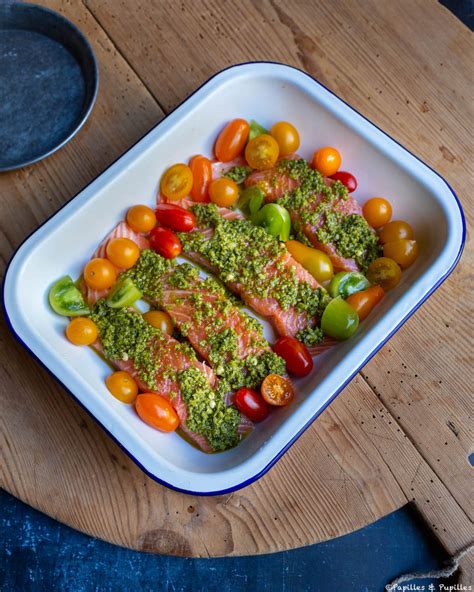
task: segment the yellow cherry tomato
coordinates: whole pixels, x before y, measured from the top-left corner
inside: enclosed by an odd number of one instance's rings
[[[334,147],[325,147],[318,150],[314,153],[312,163],[314,168],[320,172],[324,176],[331,176],[337,172],[341,163],[341,157],[339,152]]]
[[[137,205],[130,208],[127,213],[126,220],[130,227],[136,232],[148,233],[156,226],[156,216],[154,211],[146,205]]]
[[[172,201],[177,201],[189,195],[193,184],[193,176],[190,167],[184,164],[180,163],[172,166],[166,170],[161,179],[160,184],[160,191],[166,198]]]
[[[397,286],[401,278],[401,268],[394,260],[386,257],[381,257],[376,259],[369,265],[366,276],[370,283],[374,285],[378,285],[382,287],[385,292]]]
[[[172,334],[173,330],[173,325],[170,315],[163,311],[152,310],[143,314],[143,318],[147,323],[163,332],[168,334]]]
[[[333,265],[329,257],[321,251],[307,246],[300,242],[295,240],[288,240],[285,244],[288,250],[295,260],[303,266],[320,284],[332,278],[334,274]]]
[[[270,133],[271,135],[276,141],[278,143],[280,156],[284,156],[297,151],[300,145],[300,138],[297,129],[291,124],[287,122],[278,122],[272,126]]]
[[[116,267],[124,269],[129,269],[135,265],[140,255],[140,250],[137,244],[128,238],[114,238],[107,243],[106,252],[108,258]]]
[[[115,283],[117,276],[117,272],[115,267],[108,259],[102,258],[94,258],[89,261],[85,267],[83,275],[86,283],[89,288],[97,290],[104,290],[110,288]]]
[[[414,238],[414,234],[412,228],[407,222],[403,221],[393,221],[383,226],[383,228],[379,232],[379,239],[382,244],[399,240],[404,239],[410,240]]]
[[[129,404],[134,401],[138,393],[138,386],[136,382],[128,372],[122,371],[117,371],[108,376],[105,381],[108,389],[113,396],[122,402]]]
[[[231,207],[237,201],[239,194],[239,189],[236,183],[232,180],[225,177],[221,177],[212,182],[209,187],[209,195],[211,202],[220,207]]]
[[[374,228],[378,228],[385,225],[390,221],[392,214],[392,208],[390,203],[385,199],[381,197],[375,197],[368,200],[363,207],[363,215],[369,225]]]
[[[245,157],[248,165],[254,169],[261,170],[266,170],[272,168],[275,164],[279,155],[279,146],[275,138],[268,134],[261,134],[249,142],[248,143],[245,149]]]
[[[98,329],[96,324],[90,319],[83,317],[77,317],[71,320],[66,329],[66,335],[69,341],[75,345],[81,346],[90,345],[95,342],[98,336]]]
[[[399,239],[391,242],[385,243],[383,250],[384,256],[392,259],[403,269],[409,267],[416,259],[418,255],[418,245],[416,240]]]

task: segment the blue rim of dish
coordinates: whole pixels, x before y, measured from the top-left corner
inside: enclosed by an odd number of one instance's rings
[[[5,167],[0,167],[0,173],[5,173],[23,168],[49,157],[68,143],[81,129],[89,117],[96,101],[99,85],[99,71],[97,61],[92,47],[86,36],[82,32],[75,24],[60,13],[44,6],[32,3],[20,2],[21,6],[34,8],[50,14],[70,27],[75,30],[83,42],[85,48],[89,53],[92,60],[93,67],[94,85],[93,93],[89,100],[89,103],[80,120],[71,132],[59,143],[48,151],[34,158],[12,166]],[[27,239],[37,230],[53,216],[51,216],[25,239],[15,251],[11,259],[12,259],[16,252]],[[62,206],[60,209],[75,198],[76,194]]]
[[[304,432],[333,401],[354,377],[428,298],[442,284],[455,268],[463,252],[466,235],[466,225],[464,213],[459,199],[450,185],[440,174],[384,131],[359,112],[311,75],[299,68],[278,62],[268,61],[252,61],[232,65],[214,74],[198,87],[183,101],[167,114],[162,119],[116,159],[105,169],[60,208],[24,239],[14,252],[6,268],[2,289],[2,306],[7,323],[15,337],[40,364],[73,398],[102,428],[111,438],[148,477],[162,485],[181,493],[206,497],[226,494],[244,488],[261,478],[288,450]],[[104,425],[77,398],[41,360],[16,333],[8,316],[5,303],[5,281],[10,265],[19,249],[30,237],[101,175],[110,168],[123,156],[158,126],[177,109],[183,105],[206,84],[224,72],[242,66],[255,64],[267,64],[287,67],[302,73],[342,102],[353,111],[420,162],[441,179],[451,192],[459,208],[462,224],[462,238],[460,248],[452,265],[447,271],[416,304],[410,311],[386,337],[379,345],[372,350],[342,385],[338,388],[327,402],[320,408],[263,469],[256,474],[242,482],[226,489],[209,492],[192,491],[177,487],[161,479],[146,469]]]

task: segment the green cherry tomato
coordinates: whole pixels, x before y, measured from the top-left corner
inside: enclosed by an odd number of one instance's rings
[[[338,340],[344,340],[349,338],[358,329],[359,319],[357,312],[339,295],[329,303],[325,309],[321,318],[321,328],[325,334]]]
[[[106,301],[108,306],[112,308],[123,308],[131,305],[142,296],[142,292],[138,289],[130,278],[127,277],[119,281],[118,281],[111,291]]]
[[[363,274],[359,272],[340,272],[333,277],[329,285],[328,291],[333,298],[335,298],[340,295],[345,298],[356,292],[363,290],[369,287],[369,282]]]
[[[263,227],[271,235],[278,238],[282,241],[288,240],[291,228],[291,220],[288,211],[283,207],[275,203],[271,203],[264,206],[252,216],[252,222],[257,225]]]
[[[258,186],[254,185],[243,190],[240,195],[238,202],[238,206],[246,215],[250,214],[251,216],[259,210],[263,203],[264,199],[264,195],[261,189]]]
[[[80,291],[73,282],[70,276],[64,276],[55,282],[50,289],[48,297],[51,308],[58,314],[65,316],[83,316],[88,315],[90,311],[86,304]]]
[[[248,140],[249,141],[253,140],[256,137],[263,134],[269,134],[269,131],[267,130],[257,122],[255,120],[251,120],[250,125],[250,129],[249,133]]]

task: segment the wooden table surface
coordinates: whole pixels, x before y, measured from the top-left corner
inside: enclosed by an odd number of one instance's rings
[[[18,497],[72,527],[117,544],[148,551],[191,556],[254,554],[297,547],[331,538],[361,527],[412,501],[451,554],[473,540],[472,469],[467,458],[472,449],[472,276],[472,251],[468,237],[465,253],[453,274],[372,360],[267,475],[254,484],[230,495],[202,498],[175,493],[148,479],[90,418],[14,339],[3,321],[0,327],[2,418],[1,485]],[[99,62],[100,88],[97,103],[87,124],[65,148],[39,164],[0,176],[0,253],[3,267],[25,237],[211,75],[230,64],[252,60],[278,60],[306,70],[443,175],[461,198],[468,221],[472,215],[472,71],[473,46],[470,31],[437,2],[428,0],[378,0],[317,2],[272,0],[217,1],[47,0],[44,4],[63,13],[80,27],[92,44]]]

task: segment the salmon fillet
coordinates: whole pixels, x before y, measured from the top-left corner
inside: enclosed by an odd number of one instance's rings
[[[327,301],[326,292],[318,283],[289,253],[285,247],[261,228],[255,226],[244,218],[239,212],[225,208],[218,208],[212,204],[194,204],[189,200],[182,200],[179,204],[183,207],[192,208],[198,219],[198,228],[191,232],[180,235],[183,245],[183,253],[190,259],[210,270],[232,291],[239,295],[248,306],[270,321],[280,335],[293,335],[306,328],[315,325],[321,312]],[[303,296],[313,301],[313,306],[306,307],[303,303]]]
[[[292,160],[300,164],[305,164],[301,168],[313,175],[313,181],[316,177],[315,171],[311,171],[305,160],[295,157],[283,160],[273,169],[265,171],[256,171],[247,177],[245,184],[248,187],[256,184],[264,194],[266,203],[276,201],[288,209],[292,220],[293,227],[298,237],[305,239],[314,247],[326,253],[330,258],[336,271],[357,271],[361,269],[361,265],[352,257],[343,256],[335,242],[321,240],[318,231],[327,223],[327,211],[337,215],[340,219],[351,216],[360,223],[365,225],[370,232],[370,228],[363,219],[361,207],[353,196],[344,191],[329,191],[332,186],[341,188],[332,179],[319,177],[319,188],[314,190],[310,188],[308,197],[302,201],[301,194],[297,192],[305,182],[304,174],[299,178],[285,169],[285,164]],[[364,258],[364,253],[360,253],[359,261]],[[306,222],[309,217],[312,222]],[[307,187],[302,191],[308,191]]]

